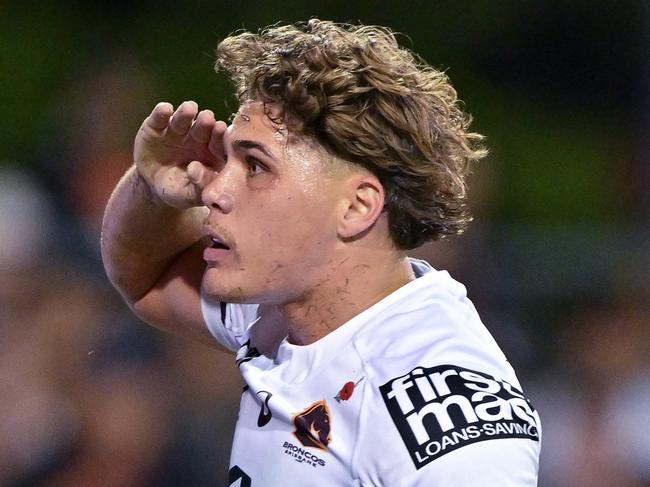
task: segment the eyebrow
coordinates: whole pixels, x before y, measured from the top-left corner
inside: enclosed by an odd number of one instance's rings
[[[258,150],[264,154],[268,157],[275,160],[276,158],[272,153],[265,145],[255,141],[243,139],[238,139],[232,142],[232,146],[235,150],[248,149],[254,149]]]

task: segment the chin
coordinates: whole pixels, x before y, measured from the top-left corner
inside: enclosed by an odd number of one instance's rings
[[[202,293],[212,299],[223,302],[244,304],[253,302],[254,301],[250,295],[248,295],[243,287],[234,284],[230,284],[222,279],[216,278],[209,278],[206,273],[203,278],[202,283]]]
[[[291,300],[290,297],[296,295],[300,295],[292,289],[288,289],[284,286],[280,286],[280,278],[273,283],[275,287],[265,287],[257,275],[257,279],[247,279],[240,274],[234,276],[228,273],[215,268],[208,268],[203,276],[202,283],[202,293],[213,300],[230,303],[245,304],[261,304],[278,305]],[[272,281],[266,279],[267,283]]]
[[[247,304],[251,304],[255,302],[255,299],[246,295],[244,291],[240,288],[230,289],[216,289],[208,287],[203,287],[203,294],[214,300],[228,303]]]

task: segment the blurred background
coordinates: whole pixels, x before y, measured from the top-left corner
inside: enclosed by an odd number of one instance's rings
[[[237,108],[225,79],[212,73],[213,50],[219,40],[238,28],[255,29],[277,21],[295,21],[314,17],[386,25],[401,33],[400,41],[449,74],[492,154],[476,168],[471,185],[475,221],[465,235],[425,247],[415,252],[463,282],[487,325],[513,363],[523,385],[542,415],[544,434],[539,486],[650,487],[650,166],[650,3],[640,0],[538,0],[387,2],[325,0],[272,2],[202,1],[6,1],[0,2],[0,292],[0,486],[223,486],[242,384],[231,357],[148,328],[133,317],[106,280],[99,258],[99,231],[103,209],[114,184],[130,164],[132,139],[140,123],[158,100],[179,103],[190,98],[224,118]]]

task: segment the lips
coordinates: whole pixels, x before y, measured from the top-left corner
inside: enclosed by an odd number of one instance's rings
[[[228,237],[224,236],[224,232],[220,229],[216,230],[208,225],[204,225],[203,232],[206,238],[206,247],[204,250],[203,257],[206,262],[217,262],[222,261],[233,253],[232,249],[233,247],[231,243],[233,240]]]
[[[221,241],[218,237],[212,237],[214,236],[210,237],[210,241],[213,243],[210,246],[210,248],[221,249],[229,250],[230,248],[228,245]]]

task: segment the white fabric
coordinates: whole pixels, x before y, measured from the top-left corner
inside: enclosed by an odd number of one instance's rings
[[[462,285],[421,261],[411,260],[418,277],[313,344],[299,347],[282,340],[276,354],[260,355],[253,348],[266,349],[265,344],[247,343],[256,324],[260,324],[256,307],[227,304],[223,323],[221,306],[202,302],[208,328],[222,344],[232,349],[239,345],[237,359],[246,384],[231,456],[231,485],[236,486],[388,486],[503,487],[536,486],[541,434],[539,416],[519,392],[521,388],[513,370],[479,318]]]
[[[250,329],[258,320],[257,312],[259,305],[241,304],[237,305],[233,304],[226,304],[224,319],[222,321],[222,303],[216,302],[209,300],[203,295],[201,301],[202,311],[208,328],[218,342],[231,351],[236,352],[249,338]]]

